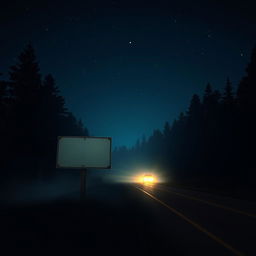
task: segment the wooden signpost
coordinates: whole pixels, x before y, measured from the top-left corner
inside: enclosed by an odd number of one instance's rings
[[[92,168],[97,169],[111,169],[111,153],[112,139],[109,137],[99,137],[77,136],[59,136],[58,139],[56,167],[57,168],[75,169],[80,170],[80,196],[82,201],[85,197],[86,193],[86,176],[87,170]]]

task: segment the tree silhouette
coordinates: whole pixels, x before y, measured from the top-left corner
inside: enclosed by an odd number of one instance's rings
[[[7,154],[8,142],[7,134],[8,130],[7,121],[7,110],[8,112],[7,104],[8,100],[7,95],[7,82],[3,80],[0,80],[0,139],[1,143],[0,156],[0,162],[1,162],[0,166],[3,168],[7,158]],[[2,75],[0,72],[0,76]]]
[[[32,104],[38,100],[38,93],[41,86],[41,78],[39,66],[35,56],[35,52],[31,44],[28,44],[18,58],[18,63],[15,65],[10,67],[10,78],[11,84],[10,84],[12,96],[16,98],[17,102],[26,105]]]
[[[234,97],[232,85],[229,78],[227,78],[227,80],[224,92],[222,99],[224,105],[232,105],[234,102]]]
[[[13,134],[12,138],[15,145],[14,149],[15,149],[14,155],[19,159],[21,166],[24,164],[24,169],[29,173],[34,172],[33,174],[36,176],[38,149],[36,142],[37,132],[36,126],[38,122],[39,114],[40,90],[41,86],[41,76],[39,66],[35,56],[35,52],[31,44],[28,44],[18,58],[16,65],[10,67],[10,81],[9,85],[11,96],[14,100],[11,128]]]
[[[255,154],[256,132],[255,134],[256,126],[256,65],[256,45],[252,51],[251,59],[246,69],[246,75],[242,79],[238,87],[237,94],[237,98],[239,113],[239,139],[239,146],[241,149],[240,153],[243,164],[244,169],[248,171],[246,175],[249,180],[255,179],[255,164],[254,157],[255,159]]]
[[[52,75],[46,75],[42,82],[39,65],[36,58],[35,52],[31,44],[28,44],[19,56],[16,64],[10,67],[9,75],[11,79],[7,82],[0,81],[0,111],[2,111],[3,96],[7,88],[9,93],[6,102],[6,112],[8,112],[6,120],[7,129],[6,139],[8,139],[8,149],[6,150],[8,167],[19,171],[12,171],[13,175],[25,178],[32,178],[50,176],[54,174],[56,157],[57,140],[57,136],[64,135],[88,135],[87,129],[83,126],[82,121],[78,121],[72,113],[66,108],[64,99],[60,94],[59,90]]]
[[[163,134],[165,138],[169,138],[170,137],[171,129],[169,122],[165,122],[163,133]]]
[[[252,51],[251,59],[246,69],[246,76],[243,77],[238,87],[237,94],[237,98],[240,109],[244,112],[244,114],[248,113],[249,116],[253,111],[255,114],[256,108],[255,96],[256,94],[256,85],[255,87],[256,81],[256,46],[255,46]]]
[[[203,99],[203,103],[206,107],[206,105],[211,103],[212,95],[213,91],[212,93],[212,87],[210,83],[207,83],[204,94]]]
[[[214,91],[210,83],[207,84],[201,101],[199,96],[194,94],[185,115],[182,111],[178,119],[174,120],[171,127],[167,121],[163,128],[163,133],[155,130],[148,140],[142,143],[139,151],[135,149],[131,150],[122,151],[122,159],[125,165],[129,165],[134,158],[139,159],[141,165],[154,165],[163,167],[166,171],[166,176],[177,182],[188,183],[194,185],[198,184],[219,187],[223,186],[232,189],[235,187],[246,188],[255,186],[256,174],[255,157],[256,129],[256,46],[253,50],[250,62],[246,70],[246,75],[239,84],[236,96],[231,83],[228,77],[225,85],[223,95],[217,90]],[[145,157],[140,158],[141,154]]]
[[[3,80],[0,80],[0,113],[1,127],[5,124],[3,122],[5,115],[6,105],[7,89],[7,82]],[[0,72],[0,76],[2,75]]]
[[[195,123],[199,121],[202,117],[202,105],[199,96],[196,94],[194,94],[191,100],[189,108],[187,113],[188,117],[188,120],[193,123]]]

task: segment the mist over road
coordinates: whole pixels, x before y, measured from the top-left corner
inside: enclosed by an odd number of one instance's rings
[[[16,248],[23,247],[56,247],[61,250],[70,247],[81,248],[83,252],[92,251],[96,253],[118,252],[124,254],[145,254],[154,252],[160,254],[167,253],[171,255],[255,255],[256,221],[256,210],[255,203],[246,202],[199,192],[168,187],[163,185],[148,186],[121,183],[107,184],[102,183],[94,186],[88,186],[86,201],[82,204],[79,200],[79,190],[66,194],[52,200],[36,201],[30,201],[26,203],[6,206],[2,205],[1,214],[1,234],[3,238],[2,244]]]

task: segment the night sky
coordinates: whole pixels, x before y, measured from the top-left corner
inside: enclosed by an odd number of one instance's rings
[[[185,111],[193,93],[202,94],[208,81],[216,88],[222,90],[229,76],[235,87],[243,75],[252,48],[256,41],[256,16],[253,1],[241,1],[236,4],[232,1],[190,1],[171,1],[165,2],[157,1],[153,3],[139,1],[104,1],[27,1],[1,3],[0,16],[0,71],[7,77],[9,66],[15,63],[15,59],[26,43],[33,42],[43,74],[52,73],[70,110],[78,117],[82,119],[93,136],[112,136],[114,146],[126,145],[131,147],[142,134],[149,136],[155,128],[162,128],[165,121],[173,121],[181,111]]]

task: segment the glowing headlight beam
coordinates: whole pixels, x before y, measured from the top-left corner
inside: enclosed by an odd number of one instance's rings
[[[151,175],[144,175],[142,179],[143,184],[153,184],[154,182],[154,177]]]

